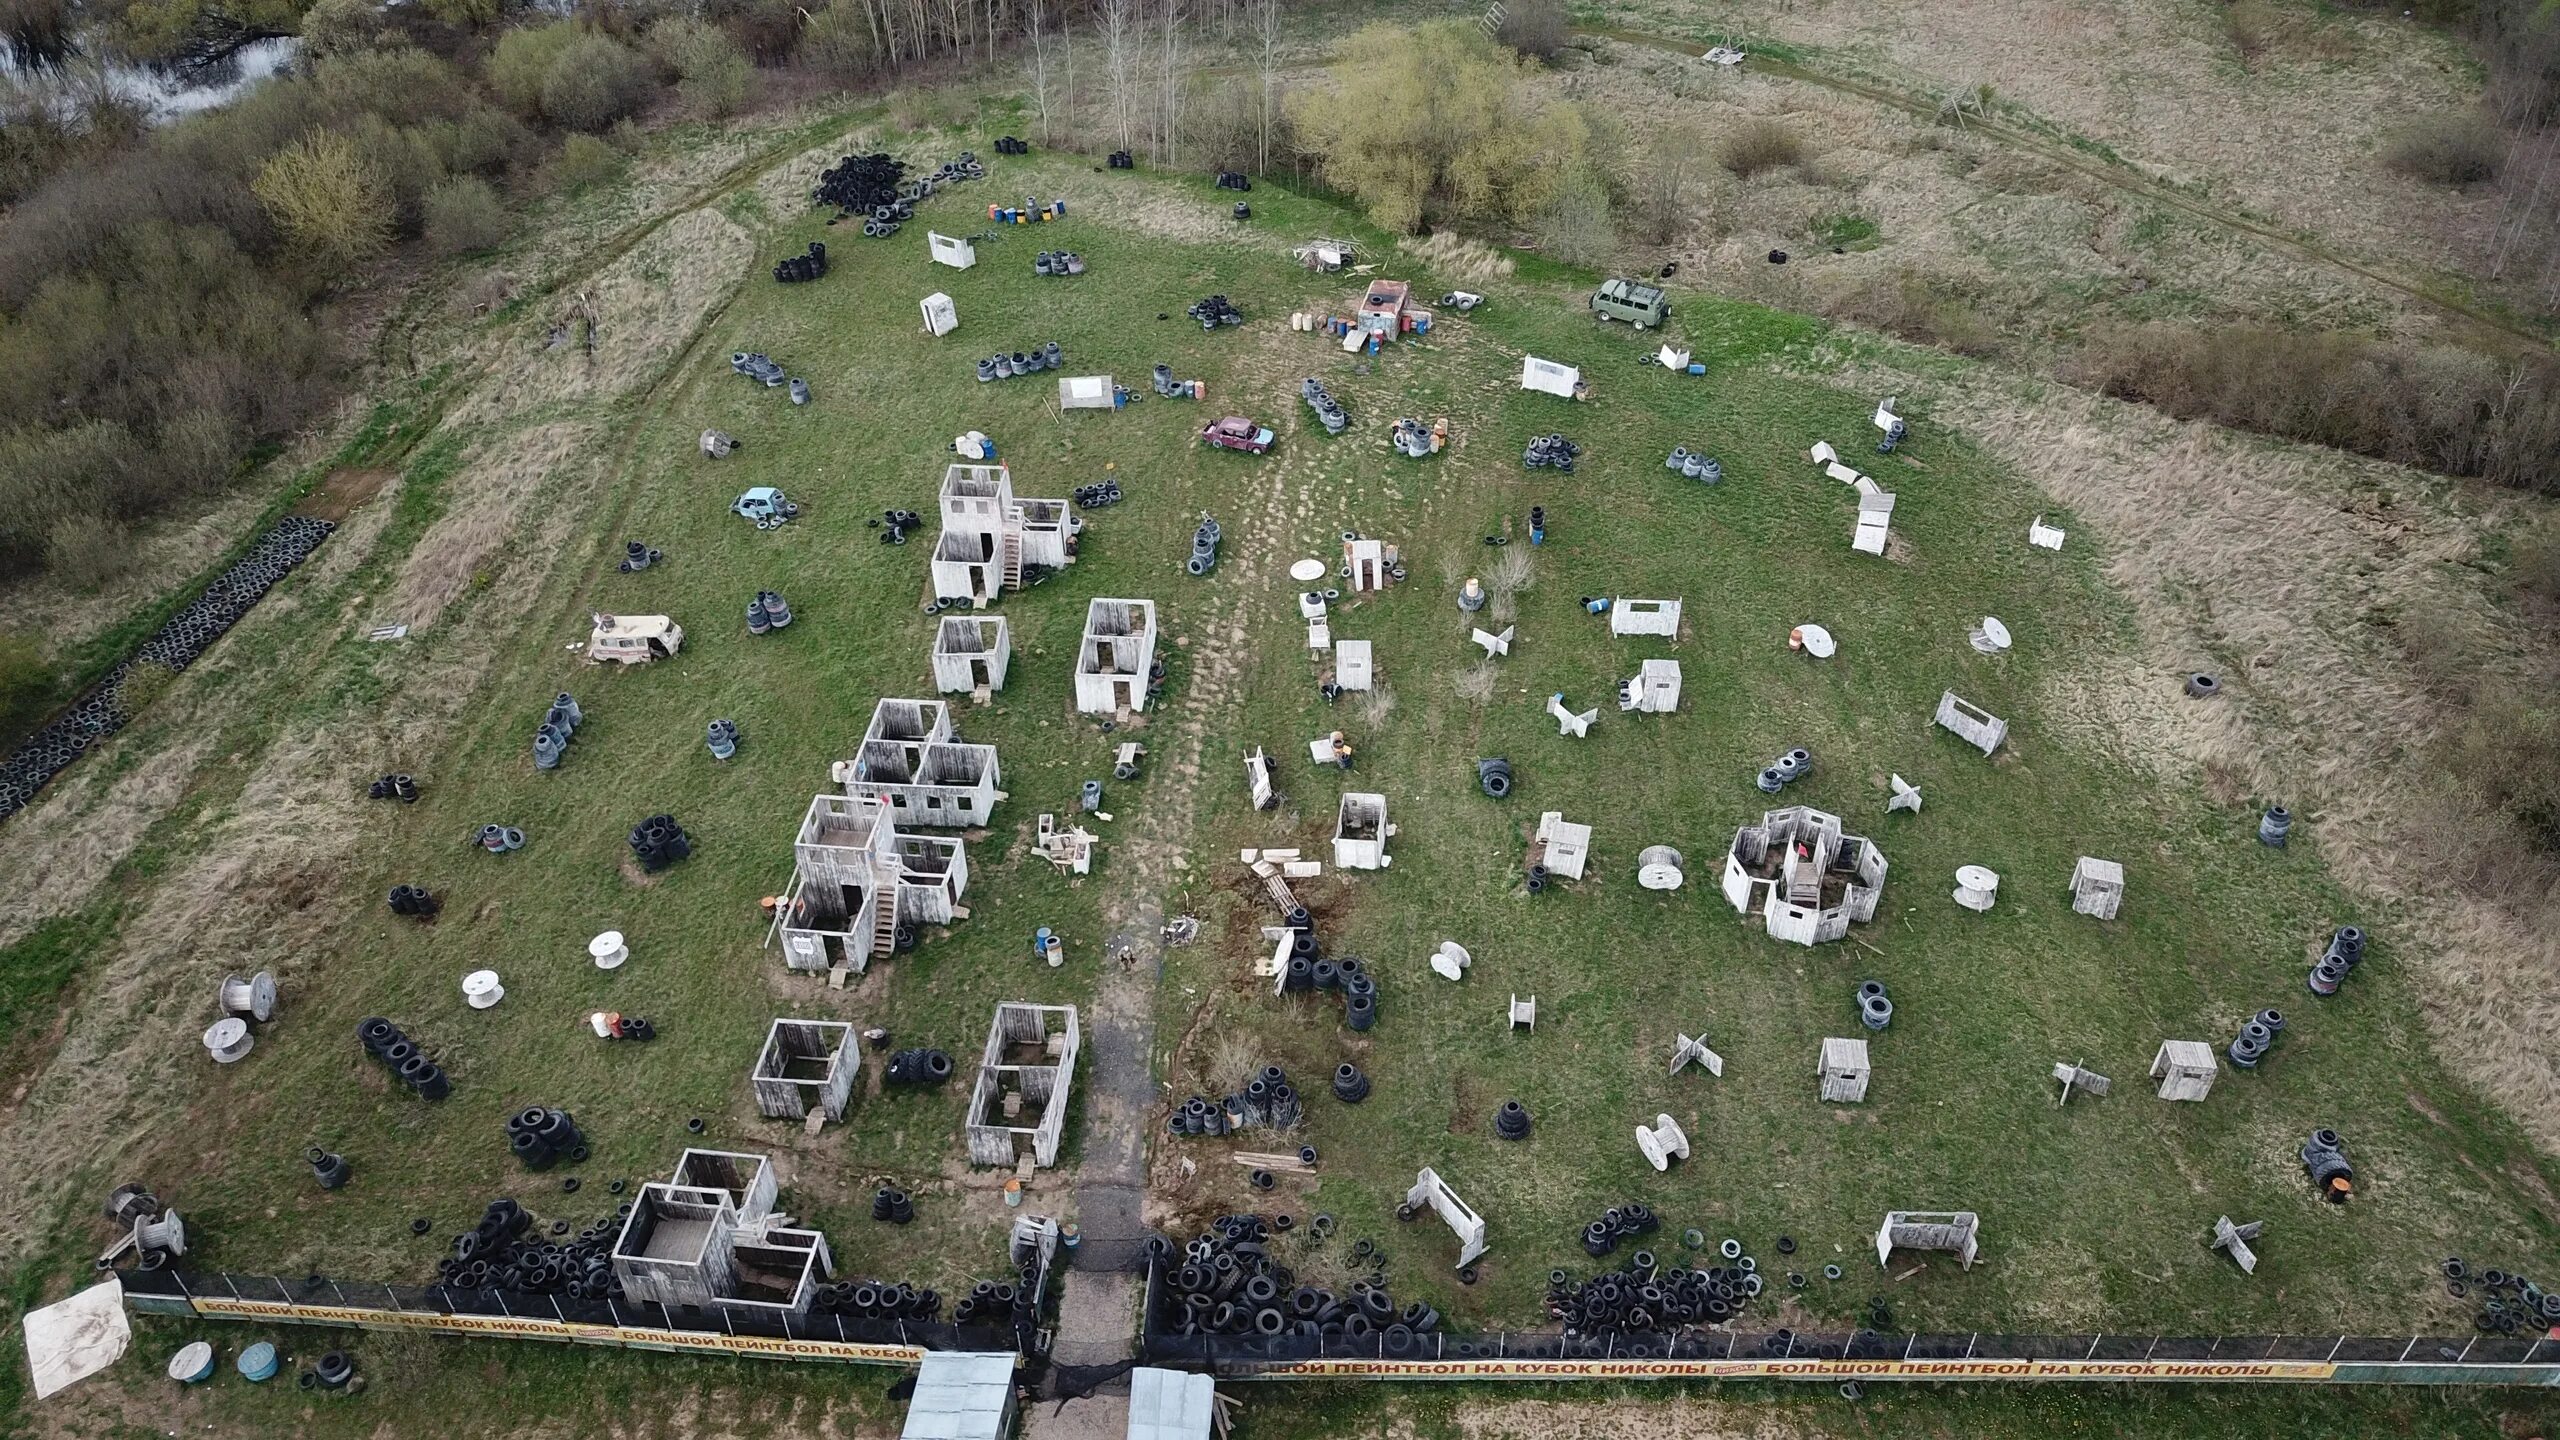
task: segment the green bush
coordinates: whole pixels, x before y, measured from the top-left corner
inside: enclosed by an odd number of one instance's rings
[[[677,78],[679,94],[688,113],[703,118],[720,118],[733,113],[744,103],[751,69],[741,48],[722,30],[694,19],[670,18],[656,23],[647,34],[648,48],[667,72]]]
[[[880,43],[874,23],[866,18],[857,0],[847,0],[816,11],[804,25],[795,56],[801,64],[837,81],[852,80],[869,74],[881,64]]]
[[[488,250],[504,239],[509,229],[507,212],[493,188],[478,176],[461,176],[444,181],[428,194],[424,203],[424,236],[431,250],[448,257]]]
[[[484,78],[503,104],[520,116],[534,119],[543,115],[543,92],[557,61],[581,36],[574,23],[558,22],[552,24],[514,29],[502,36],[485,67]]]
[[[567,129],[593,133],[637,112],[645,105],[655,86],[648,62],[632,49],[604,35],[579,35],[560,51],[542,85],[541,108],[544,118]]]
[[[130,529],[119,521],[95,514],[70,514],[57,520],[48,534],[44,554],[45,571],[62,582],[83,588],[99,586],[128,574],[135,564]]]
[[[37,727],[61,698],[59,679],[35,642],[16,634],[0,634],[0,741],[12,741]]]
[[[563,190],[574,191],[609,179],[619,173],[625,161],[624,154],[605,141],[590,135],[576,134],[568,137],[552,163],[551,174],[554,185]]]

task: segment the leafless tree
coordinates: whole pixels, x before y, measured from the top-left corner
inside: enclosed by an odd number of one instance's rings
[[[1281,32],[1279,0],[1251,0],[1257,92],[1257,149],[1256,172],[1269,172],[1274,125],[1281,111],[1280,92],[1280,40]]]
[[[1030,0],[1027,16],[1028,33],[1031,44],[1031,72],[1033,96],[1038,115],[1042,142],[1045,147],[1052,142],[1050,59],[1049,43],[1045,23],[1046,0]]]
[[[1103,42],[1107,96],[1111,114],[1111,132],[1117,149],[1128,150],[1133,144],[1133,89],[1138,29],[1143,21],[1135,0],[1101,0],[1097,16]]]
[[[1184,17],[1180,0],[1163,0],[1159,18],[1159,130],[1158,159],[1160,164],[1170,166],[1177,163],[1181,131],[1181,109],[1188,78],[1184,65],[1185,46]]]

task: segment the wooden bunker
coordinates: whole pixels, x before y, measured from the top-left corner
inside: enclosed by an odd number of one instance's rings
[[[1005,1001],[997,1006],[970,1099],[964,1133],[971,1164],[983,1167],[1011,1167],[1027,1155],[1036,1169],[1055,1165],[1080,1041],[1077,1011],[1074,1006]]]
[[[854,1026],[845,1022],[784,1018],[774,1020],[750,1077],[761,1115],[771,1118],[801,1119],[814,1112],[839,1122],[843,1121],[853,1083],[862,1068],[854,1044]]]

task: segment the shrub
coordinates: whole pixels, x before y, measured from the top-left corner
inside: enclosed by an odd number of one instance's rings
[[[60,681],[34,641],[15,634],[0,634],[0,740],[12,740],[34,729],[60,699]]]
[[[559,189],[574,191],[607,180],[618,174],[624,162],[623,154],[605,141],[594,136],[578,134],[567,137],[552,164],[552,180]]]
[[[601,131],[642,108],[655,86],[647,61],[629,47],[602,35],[579,35],[560,51],[543,82],[541,93],[541,112],[546,119],[567,129],[589,132]]]
[[[389,247],[392,227],[388,186],[381,174],[366,163],[352,140],[339,133],[320,131],[275,154],[260,170],[251,188],[285,234],[324,263],[351,264],[371,258]]]
[[[566,21],[547,25],[513,29],[501,37],[484,70],[485,79],[506,106],[520,116],[534,118],[543,115],[543,92],[557,60],[580,37],[576,26]]]
[[[424,128],[397,126],[379,116],[367,114],[346,130],[362,163],[382,178],[400,233],[415,234],[423,222],[423,204],[426,194],[446,177],[446,169],[434,136]]]
[[[1730,172],[1743,179],[1750,179],[1768,171],[1801,165],[1805,158],[1803,143],[1793,132],[1775,120],[1755,119],[1740,126],[1727,135],[1718,149],[1718,161]]]
[[[1865,325],[1913,342],[1938,346],[1960,354],[1979,357],[1997,353],[2001,347],[1998,326],[1967,298],[1939,282],[1907,270],[1863,285],[1832,307],[1837,317]]]
[[[491,249],[505,237],[509,228],[506,210],[488,182],[476,176],[460,176],[443,182],[428,193],[424,203],[424,233],[427,243],[436,253],[449,257]]]
[[[2432,117],[2397,132],[2384,147],[2383,159],[2391,169],[2415,179],[2454,187],[2494,180],[2503,162],[2506,148],[2505,138],[2485,117],[2469,113]]]
[[[650,28],[647,45],[663,67],[678,78],[678,90],[687,111],[698,117],[717,118],[732,114],[745,100],[750,68],[744,54],[724,31],[697,20],[669,17]]]
[[[1572,265],[1597,266],[1606,261],[1616,249],[1617,239],[1607,187],[1589,166],[1582,166],[1567,175],[1535,218],[1532,228],[1541,249],[1550,256]]]
[[[362,51],[384,43],[388,35],[386,17],[378,0],[315,0],[298,22],[305,55],[316,59]]]
[[[458,121],[448,122],[432,131],[447,171],[458,174],[497,175],[513,167],[533,144],[533,136],[521,123],[499,110],[482,104]]]
[[[2512,540],[2510,551],[2510,576],[2521,597],[2537,607],[2560,609],[2560,515],[2545,518]]]
[[[1506,0],[1496,36],[1501,42],[1524,55],[1544,61],[1552,59],[1565,45],[1570,35],[1570,22],[1563,0]]]

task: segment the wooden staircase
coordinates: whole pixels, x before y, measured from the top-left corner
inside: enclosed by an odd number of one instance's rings
[[[1023,574],[1022,539],[1019,530],[1007,529],[1001,537],[1001,590],[1014,591],[1021,589]]]
[[[896,896],[894,887],[883,887],[876,895],[869,954],[875,957],[886,957],[894,952],[897,918]]]

